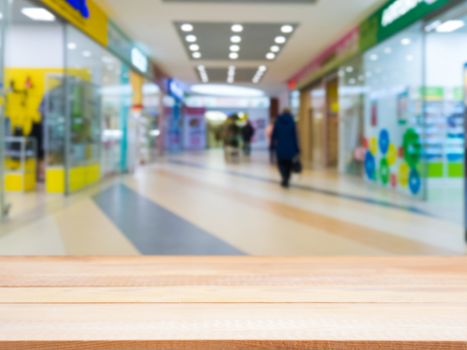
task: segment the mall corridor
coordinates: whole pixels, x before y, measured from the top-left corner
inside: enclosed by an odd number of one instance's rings
[[[467,0],[0,0],[0,350],[467,350]]]
[[[0,228],[0,255],[242,255],[265,256],[325,256],[348,255],[377,256],[406,255],[457,255],[465,253],[462,226],[442,217],[422,203],[399,196],[389,196],[383,191],[370,188],[361,180],[344,178],[330,171],[309,171],[295,178],[290,190],[280,188],[277,170],[268,164],[266,152],[256,152],[252,159],[227,165],[220,150],[169,156],[154,165],[142,168],[135,174],[112,179],[68,199],[54,198],[45,203],[16,208],[14,219]]]

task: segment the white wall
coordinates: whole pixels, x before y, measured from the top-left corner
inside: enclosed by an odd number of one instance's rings
[[[14,24],[7,30],[5,47],[6,51],[5,56],[5,67],[11,67],[20,68],[24,67],[33,68],[46,68],[55,67],[60,68],[64,66],[63,48],[64,44],[64,37],[63,28],[60,24],[43,25],[34,25]]]

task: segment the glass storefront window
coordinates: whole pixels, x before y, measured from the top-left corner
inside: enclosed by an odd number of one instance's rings
[[[423,66],[423,26],[419,23],[402,32],[383,43],[364,53],[364,69],[367,93],[365,100],[365,144],[367,151],[365,155],[365,173],[368,180],[403,193],[422,198],[426,197],[426,161],[423,155],[424,135],[422,106]]]
[[[358,176],[362,176],[363,172],[364,148],[363,149],[364,131],[364,114],[365,78],[363,70],[363,61],[361,55],[341,67],[339,71],[339,117],[340,121],[339,126],[339,161],[338,168],[341,173]]]
[[[3,141],[5,139],[6,131],[5,129],[6,119],[4,115],[4,105],[2,102],[0,105],[0,172],[0,220],[6,216],[7,212],[7,207],[5,195],[4,170],[4,151],[5,145]],[[2,82],[4,78],[4,66],[3,62],[4,42],[5,18],[6,17],[5,12],[7,3],[6,0],[0,0],[0,14],[1,12],[0,21],[0,53],[2,53],[0,56],[0,78]],[[2,91],[3,96],[4,91]]]
[[[444,212],[449,213],[460,221],[463,215],[464,149],[465,145],[464,124],[464,91],[465,87],[464,78],[466,69],[467,57],[467,3],[464,3],[425,23],[426,40],[425,45],[425,76],[426,86],[424,90],[425,106],[426,149],[425,153],[428,164],[428,199],[445,209]]]
[[[69,156],[68,165],[68,188],[70,193],[97,182],[103,176],[114,174],[126,170],[125,154],[126,150],[125,143],[128,116],[130,112],[132,91],[129,81],[130,72],[128,67],[106,50],[74,28],[68,25],[67,30],[67,76],[68,114],[70,119],[68,145]]]

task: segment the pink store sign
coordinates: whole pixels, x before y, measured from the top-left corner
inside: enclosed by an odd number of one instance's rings
[[[327,48],[289,79],[288,84],[290,89],[294,89],[299,81],[321,68],[326,64],[344,54],[354,51],[358,51],[359,39],[360,32],[358,27],[349,32],[344,36]]]

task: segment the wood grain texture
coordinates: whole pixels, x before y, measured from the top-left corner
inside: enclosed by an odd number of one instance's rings
[[[43,258],[0,258],[0,349],[118,349],[336,349],[467,349],[467,257],[440,258],[321,258],[199,257]]]

